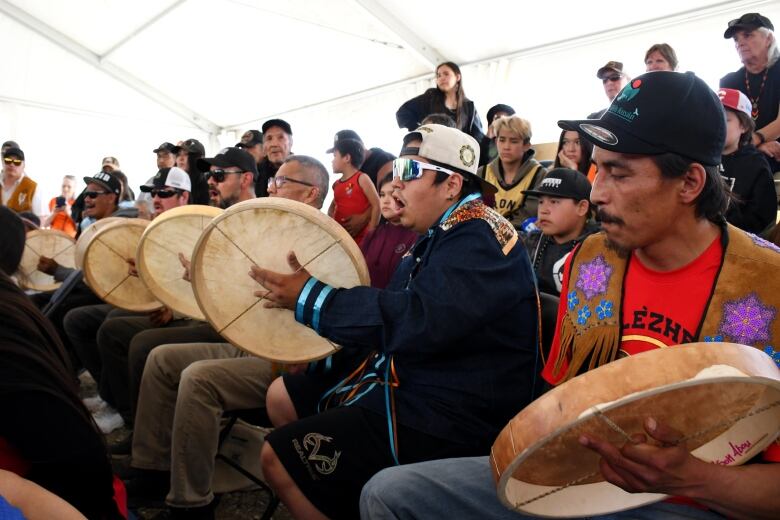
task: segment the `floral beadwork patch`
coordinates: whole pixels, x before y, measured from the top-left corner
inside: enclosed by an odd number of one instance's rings
[[[579,303],[579,299],[577,295],[576,291],[572,291],[568,293],[567,301],[567,305],[569,310],[573,310]]]
[[[779,247],[773,243],[766,240],[751,233],[747,233],[751,239],[757,246],[769,249],[774,251],[780,254],[780,247]]]
[[[723,342],[724,340],[723,336],[721,335],[715,335],[713,336],[704,336],[704,342]]]
[[[584,263],[580,266],[578,278],[574,286],[584,292],[586,299],[591,299],[598,295],[606,293],[608,286],[609,280],[613,271],[613,267],[607,263],[602,255],[599,255],[590,262]]]
[[[755,345],[760,342],[770,342],[770,327],[776,317],[777,309],[768,305],[764,305],[754,292],[744,298],[728,302],[724,304],[723,316],[718,331],[721,335],[730,337],[734,341],[747,345]]]
[[[607,318],[611,318],[613,315],[613,305],[612,301],[602,299],[596,309],[597,316],[599,320],[603,320]]]
[[[764,350],[764,352],[772,358],[776,364],[780,367],[780,351],[775,351],[773,347],[771,346],[766,346]]]
[[[577,322],[581,325],[585,325],[590,317],[591,316],[591,312],[588,305],[584,305],[578,312],[578,318]]]

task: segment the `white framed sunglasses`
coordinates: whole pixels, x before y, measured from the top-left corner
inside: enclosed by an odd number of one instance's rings
[[[421,178],[423,174],[424,170],[432,170],[445,173],[451,176],[454,172],[446,168],[412,159],[403,158],[393,159],[393,177],[405,182]]]

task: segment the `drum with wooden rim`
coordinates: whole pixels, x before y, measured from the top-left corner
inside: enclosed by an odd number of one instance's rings
[[[198,320],[205,320],[204,316],[198,305],[193,292],[191,283],[183,278],[184,269],[178,256],[182,253],[189,262],[194,248],[203,231],[213,219],[222,213],[221,209],[215,207],[200,205],[185,205],[168,210],[156,217],[144,231],[137,248],[136,255],[138,273],[145,285],[155,297],[173,311]]]
[[[599,470],[599,455],[580,444],[577,440],[584,432],[622,446],[634,434],[644,434],[644,420],[652,417],[681,433],[687,449],[697,458],[714,464],[737,465],[746,462],[775,440],[780,432],[780,370],[771,358],[756,348],[728,343],[694,343],[656,350],[617,360],[578,376],[553,389],[526,407],[502,430],[492,448],[490,459],[501,502],[512,510],[544,517],[596,516],[634,508],[667,498],[659,494],[628,493],[604,480]]]
[[[24,288],[40,291],[55,291],[62,283],[55,281],[54,277],[38,270],[38,263],[41,256],[54,259],[59,265],[71,268],[75,267],[75,240],[61,230],[40,229],[27,232],[23,255],[19,267],[21,274],[19,278],[20,285]]]
[[[136,249],[145,228],[149,225],[151,221],[134,218],[124,218],[107,225],[98,231],[87,245],[83,260],[84,277],[95,294],[107,303],[126,310],[144,312],[159,309],[162,305],[147,288],[139,277],[130,275],[128,260],[135,259]]]
[[[315,208],[299,202],[278,198],[261,198],[234,205],[212,221],[202,234],[193,252],[191,277],[196,300],[207,319],[222,336],[238,347],[260,357],[285,363],[298,363],[324,358],[338,347],[309,328],[296,322],[292,311],[276,308],[265,308],[263,299],[253,293],[264,289],[249,276],[250,266],[255,265],[277,272],[291,272],[286,258],[289,251],[294,251],[302,265],[316,278],[334,287],[347,288],[370,283],[367,265],[359,248],[343,227]]]

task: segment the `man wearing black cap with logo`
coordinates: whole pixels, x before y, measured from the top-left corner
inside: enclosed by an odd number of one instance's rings
[[[560,294],[565,262],[573,248],[588,236],[598,230],[598,225],[588,222],[591,214],[589,201],[591,186],[586,176],[575,170],[564,168],[556,168],[549,171],[536,189],[523,191],[526,196],[539,198],[536,225],[538,230],[529,234],[525,241],[538,282],[539,291],[555,295]]]
[[[780,276],[780,248],[725,223],[724,214],[729,199],[718,169],[725,137],[725,118],[717,95],[700,79],[690,73],[657,71],[642,75],[626,86],[600,120],[559,121],[560,128],[578,131],[595,145],[594,159],[599,171],[590,193],[605,231],[586,238],[572,254],[565,273],[556,332],[543,377],[556,385],[588,369],[587,360],[609,362],[621,356],[698,341],[722,341],[746,344],[765,352],[780,364],[780,355],[772,345],[780,335]],[[619,447],[588,433],[580,436],[579,444],[601,456],[600,467],[604,479],[630,493],[657,493],[673,495],[675,499],[612,515],[608,518],[655,519],[775,518],[780,509],[778,444],[764,435],[764,458],[774,464],[719,465],[714,455],[695,457],[686,448],[683,435],[693,435],[680,419],[690,410],[667,409],[664,418],[646,417],[641,438]],[[516,519],[525,517],[499,504],[488,456],[421,464],[384,471],[366,485],[361,506],[366,519],[398,518],[401,511],[410,518],[456,517],[463,519]],[[604,504],[618,512],[626,508],[622,504]]]
[[[156,154],[157,169],[174,167],[176,164],[176,157],[179,150],[176,146],[169,142],[164,142],[152,151]]]
[[[766,17],[758,13],[747,13],[736,19],[730,21],[724,35],[726,39],[733,38],[737,52],[743,65],[738,71],[727,74],[720,80],[720,87],[739,90],[747,96],[752,104],[752,114],[756,129],[753,133],[753,145],[766,154],[772,172],[780,171],[780,86],[780,54],[772,22]]]
[[[430,123],[406,135],[400,157],[394,161],[393,189],[401,225],[423,235],[408,255],[402,260],[386,290],[371,288],[335,289],[310,276],[291,254],[288,258],[293,275],[281,274],[252,267],[252,277],[259,282],[257,294],[276,305],[297,310],[296,319],[332,341],[363,352],[365,373],[356,366],[321,374],[286,375],[274,381],[267,394],[267,413],[277,428],[267,436],[261,455],[264,476],[296,518],[356,518],[361,487],[375,472],[394,464],[487,452],[499,427],[509,419],[509,409],[526,405],[536,394],[536,321],[537,305],[529,261],[513,226],[481,201],[480,194],[494,188],[476,175],[479,151],[477,141],[460,130]],[[338,383],[345,392],[326,393]]]
[[[623,72],[623,63],[616,61],[608,61],[605,65],[598,69],[596,76],[602,81],[603,85],[604,91],[610,103],[626,84],[630,78]],[[588,115],[588,119],[599,119],[607,109],[603,109]]]
[[[259,165],[262,160],[265,156],[263,145],[263,134],[258,130],[248,130],[241,136],[241,141],[236,144],[235,147],[242,148],[252,155],[258,165]]]
[[[206,158],[198,160],[198,166],[205,174],[209,189],[209,205],[225,209],[238,202],[254,198],[253,182],[257,177],[256,163],[251,155],[240,148],[230,147],[222,149],[214,158]]]
[[[27,212],[32,212],[40,218],[46,214],[44,201],[36,182],[25,175],[25,154],[19,147],[8,147],[2,153],[2,204],[18,213]]]
[[[268,196],[267,185],[270,178],[274,176],[286,158],[290,155],[293,141],[291,126],[285,121],[281,119],[272,119],[265,122],[262,126],[263,148],[264,158],[258,163],[257,168],[258,173],[255,180],[255,192],[258,197],[263,197]],[[255,136],[251,137],[254,141]]]

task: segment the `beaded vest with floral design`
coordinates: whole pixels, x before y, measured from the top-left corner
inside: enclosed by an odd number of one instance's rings
[[[695,341],[740,343],[758,348],[768,354],[780,367],[780,320],[777,315],[780,304],[780,247],[727,224],[722,235],[724,251],[720,269],[695,336]],[[628,260],[607,247],[605,235],[600,233],[590,237],[583,242],[572,260],[566,298],[567,309],[561,324],[559,354],[555,362],[555,372],[559,374],[566,361],[568,365],[562,381],[570,379],[585,369],[589,370],[614,360],[618,354],[622,333],[622,308],[623,286]]]

